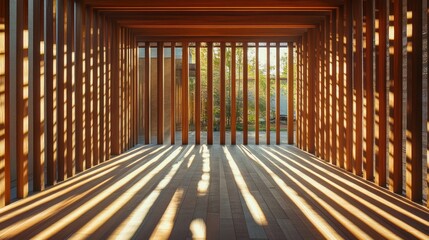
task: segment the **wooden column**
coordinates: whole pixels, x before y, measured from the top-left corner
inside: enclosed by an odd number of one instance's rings
[[[170,69],[171,73],[170,86],[170,99],[171,103],[170,112],[170,137],[171,137],[170,141],[173,146],[175,143],[176,120],[175,115],[175,101],[176,81],[176,71],[175,60],[176,62],[175,55],[175,42],[171,42],[171,65]],[[200,81],[197,76],[197,88]],[[200,94],[198,90],[196,94]],[[197,100],[195,104],[199,104]],[[198,63],[198,57],[197,59],[197,65]],[[199,120],[198,122],[197,120],[198,124],[199,126]],[[198,69],[197,67],[197,71],[198,73]],[[196,54],[199,55],[199,53]],[[199,72],[197,75],[198,76]]]
[[[243,144],[246,145],[248,144],[248,47],[248,43],[244,42],[246,43],[243,43]]]
[[[234,145],[236,144],[236,43],[232,43],[231,46],[231,144]]]
[[[337,26],[336,22],[337,18],[337,11],[332,9],[331,24],[331,49],[332,47],[331,56],[331,65],[332,77],[331,91],[330,89],[332,102],[331,103],[331,116],[330,127],[331,131],[330,148],[330,157],[331,155],[330,161],[332,164],[337,165],[337,147],[338,149],[337,140],[337,116],[338,112],[337,103],[337,89],[338,85],[337,64],[337,46],[338,42],[337,37]]]
[[[355,49],[355,58],[354,85],[354,90],[356,94],[356,99],[354,111],[355,113],[355,121],[356,126],[355,131],[355,140],[356,144],[354,161],[355,175],[362,176],[363,142],[363,0],[356,0],[358,1],[353,1],[354,5],[354,19],[356,24],[355,29],[355,40],[356,44]]]
[[[207,69],[207,90],[208,94],[207,98],[207,113],[208,117],[207,128],[207,144],[212,146],[213,142],[213,43],[209,42],[207,46],[207,62],[208,60]]]
[[[386,169],[388,149],[388,138],[387,131],[388,121],[387,117],[388,111],[388,83],[387,85],[389,71],[388,70],[388,35],[389,23],[388,19],[389,15],[389,1],[384,0],[380,0],[378,5],[379,17],[379,36],[378,59],[378,73],[377,78],[378,86],[379,106],[378,143],[378,151],[376,154],[377,182],[379,186],[386,187],[387,177]]]
[[[294,144],[294,88],[295,84],[294,71],[294,57],[293,53],[294,47],[294,43],[292,42],[288,42],[288,82],[287,80],[288,88],[288,113],[287,122],[288,140],[288,144]]]
[[[422,168],[426,173],[427,165],[427,157],[426,153],[427,147],[427,118],[428,104],[427,100],[428,88],[427,81],[428,77],[427,68],[428,55],[427,42],[427,11],[427,1],[408,1],[412,14],[412,49],[409,67],[411,74],[408,78],[407,91],[408,100],[407,109],[407,131],[412,136],[407,136],[408,145],[411,144],[411,149],[407,148],[406,194],[409,199],[421,203],[423,196],[423,174]]]
[[[197,145],[201,144],[201,106],[202,108],[201,101],[201,53],[200,51],[201,43],[197,41],[196,46],[196,81],[195,92],[196,90],[195,97],[196,95],[195,102],[195,135],[196,139],[195,140]]]
[[[164,83],[163,85],[164,79],[164,47],[163,42],[158,42],[157,49],[157,107],[157,128],[157,144],[163,144],[164,140],[163,141],[164,131],[164,115],[163,117],[164,109],[164,103],[163,99],[164,99],[163,93],[164,89]]]
[[[83,45],[82,41],[83,37],[82,31],[85,29],[82,23],[83,15],[83,5],[81,1],[75,1],[74,31],[75,33],[74,37],[75,59],[75,83],[76,115],[76,132],[75,130],[76,144],[75,146],[76,150],[76,171],[80,172],[84,170],[83,163],[84,156],[83,155],[84,151],[83,150],[84,148],[83,143],[84,139],[83,135],[84,131],[83,124],[83,87]]]
[[[23,89],[24,83],[24,71],[23,67],[24,59],[23,39],[24,25],[24,1],[11,1],[10,4],[10,52],[9,59],[10,63],[9,88],[10,98],[9,103],[10,113],[9,117],[10,125],[10,136],[10,162],[16,162],[17,176],[17,198],[25,198],[28,194],[28,159],[25,158],[24,153],[24,103]]]
[[[303,106],[302,113],[302,149],[306,151],[307,149],[308,151],[308,137],[307,131],[308,127],[307,123],[308,123],[307,119],[308,99],[307,100],[308,92],[308,84],[307,86],[308,80],[308,32],[306,32],[303,36],[302,45],[303,49],[302,53],[303,57],[303,78],[302,87],[303,95],[302,100],[303,98],[302,108]]]
[[[40,44],[41,40],[41,7],[40,0],[31,0],[28,2],[29,16],[29,47],[28,51],[29,65],[29,125],[29,161],[33,163],[33,187],[34,191],[40,191],[44,189],[44,169],[43,158],[41,150],[41,136],[43,132],[40,114],[41,84],[41,73],[40,69],[41,65]]]
[[[92,15],[92,10],[88,7],[86,8],[85,23],[85,159],[85,168],[88,169],[92,166],[92,157],[91,150],[92,152],[91,136],[92,132],[91,119],[91,33]],[[114,154],[119,154],[119,149],[118,152]]]
[[[64,40],[66,32],[65,31],[66,27],[64,19],[64,13],[65,9],[64,4],[64,0],[57,0],[56,3],[56,96],[57,100],[56,104],[57,133],[56,135],[58,144],[57,145],[58,173],[58,181],[63,181],[67,173],[67,168],[66,161],[68,153],[66,146],[67,135],[65,123],[66,123],[65,117],[65,113],[68,100],[65,97],[65,87],[66,75],[65,71],[66,67],[65,62],[65,42]]]
[[[111,106],[112,100],[111,96],[112,86],[112,74],[113,76],[112,69],[112,38],[113,34],[112,27],[112,23],[109,19],[107,22],[106,38],[105,36],[106,42],[106,70],[107,74],[106,85],[106,160],[110,160],[111,150],[111,122],[112,110]]]
[[[67,0],[66,10],[67,16],[67,33],[66,37],[67,51],[67,55],[66,74],[67,78],[66,82],[67,114],[66,122],[67,126],[67,157],[66,161],[67,169],[67,177],[72,177],[75,173],[75,145],[74,134],[75,128],[74,123],[74,119],[76,115],[73,113],[74,103],[73,99],[74,91],[74,73],[73,75],[75,60],[73,57],[74,53],[73,45],[74,31],[74,1],[70,0]]]
[[[106,94],[106,81],[107,83],[106,74],[107,74],[106,69],[106,60],[105,53],[106,55],[105,35],[107,31],[106,29],[105,16],[101,16],[100,27],[100,37],[99,41],[100,47],[100,83],[99,87],[100,93],[100,132],[100,162],[104,162],[106,159],[106,133],[105,129],[106,125],[106,98],[105,100]]]
[[[143,106],[144,114],[144,125],[145,133],[144,131],[145,137],[145,144],[150,144],[150,91],[150,82],[151,70],[150,47],[150,43],[146,41],[145,46],[145,65],[144,86],[144,103],[143,101],[144,108]]]
[[[315,107],[315,80],[316,80],[315,76],[316,72],[315,65],[316,58],[315,53],[315,37],[316,33],[314,29],[309,30],[309,62],[308,67],[309,65],[308,88],[308,114],[307,118],[308,122],[308,152],[314,155],[315,151]]]
[[[317,71],[315,86],[316,109],[320,109],[315,113],[315,135],[316,139],[315,154],[325,160],[326,160],[326,147],[327,145],[325,136],[329,135],[324,133],[328,132],[327,121],[327,116],[326,112],[328,111],[327,101],[327,97],[325,95],[327,87],[327,81],[328,72],[326,66],[328,65],[327,60],[328,53],[329,39],[329,17],[327,16],[324,21],[317,30],[316,40],[317,48],[317,56],[316,61],[317,65],[315,68]]]
[[[347,163],[346,168],[349,172],[353,171],[353,108],[353,58],[352,60],[353,52],[353,16],[352,14],[353,10],[352,5],[352,0],[347,0],[345,7],[345,20],[346,24],[345,31],[346,44],[345,42],[346,56],[346,99],[346,115],[345,113],[347,123],[346,126],[346,151],[347,155],[346,162]]]
[[[92,46],[93,56],[92,54],[93,61],[92,74],[93,78],[92,89],[92,102],[93,106],[92,117],[93,126],[92,130],[93,144],[93,165],[95,166],[99,164],[99,116],[98,112],[99,106],[99,95],[98,91],[99,85],[99,72],[98,74],[99,68],[99,47],[98,40],[99,36],[98,34],[99,28],[98,13],[94,12],[93,17],[93,25],[92,29],[93,33],[92,40]]]
[[[276,84],[275,88],[276,92],[276,114],[275,118],[276,128],[276,144],[279,145],[281,141],[280,140],[280,93],[280,50],[279,43],[276,43]]]
[[[225,85],[226,60],[225,51],[226,51],[224,42],[221,43],[220,51],[221,49],[220,56],[220,143],[221,145],[225,145],[226,141],[226,83]]]
[[[296,102],[297,100],[296,107],[296,135],[295,133],[296,139],[296,146],[301,149],[301,119],[301,104],[302,100],[301,87],[302,77],[301,72],[302,74],[301,67],[301,58],[302,60],[301,53],[302,55],[301,47],[301,43],[297,41],[297,61],[296,59],[297,67],[297,77],[296,81],[297,81],[296,87],[297,95]]]
[[[402,165],[405,160],[405,153],[403,149],[405,137],[405,121],[404,117],[406,113],[406,98],[405,100],[407,83],[406,68],[406,58],[407,60],[406,51],[406,26],[407,22],[406,15],[406,0],[396,0],[393,5],[394,17],[394,32],[393,79],[391,82],[393,89],[394,98],[393,103],[393,155],[389,159],[389,186],[392,191],[396,193],[402,194],[403,187],[402,180]]]
[[[330,117],[332,113],[331,110],[331,77],[332,77],[330,69],[331,63],[331,26],[330,24],[331,16],[327,16],[325,22],[325,45],[324,66],[323,70],[325,73],[323,81],[324,81],[323,94],[323,106],[324,110],[322,111],[324,116],[323,117],[323,129],[322,134],[324,135],[322,139],[323,139],[323,153],[322,158],[329,162],[331,156],[330,155],[330,140],[331,132]]]
[[[255,47],[256,51],[255,62],[256,60],[255,77],[255,144],[258,145],[259,145],[259,117],[260,113],[259,104],[260,104],[259,97],[259,73],[259,43],[257,42]]]
[[[339,94],[338,92],[339,97],[338,106],[338,145],[338,160],[340,168],[344,168],[346,143],[345,132],[346,127],[344,114],[345,112],[344,108],[345,106],[345,70],[344,66],[345,62],[345,46],[344,37],[345,39],[344,30],[344,6],[339,7],[338,18],[337,22],[338,24],[338,86]]]
[[[117,155],[121,153],[120,148],[120,136],[119,132],[120,124],[119,113],[120,115],[119,102],[120,101],[119,94],[119,80],[120,82],[119,73],[119,50],[120,52],[118,38],[119,34],[119,30],[117,25],[112,25],[112,44],[111,49],[112,53],[111,64],[111,71],[112,75],[111,86],[111,149],[112,155]],[[145,132],[147,129],[145,125]],[[147,139],[145,136],[145,141]]]
[[[374,90],[375,85],[374,80],[374,56],[375,34],[374,30],[375,18],[375,0],[366,0],[366,12],[365,16],[366,22],[366,38],[365,61],[365,84],[366,112],[366,134],[365,167],[365,175],[366,179],[372,181],[374,177],[374,116],[375,112],[374,107]]]
[[[266,89],[266,144],[269,145],[270,145],[270,109],[271,108],[270,103],[270,44],[271,43],[267,42],[267,51],[266,64],[267,68]]]
[[[5,91],[0,97],[4,99],[4,103],[0,105],[0,110],[4,116],[1,118],[0,131],[5,131],[1,136],[0,143],[4,144],[0,151],[0,208],[10,203],[10,140],[10,130],[9,125],[10,125],[8,117],[6,117],[10,115],[9,102],[9,93],[10,87],[9,89],[10,82],[8,81],[9,77],[9,31],[10,27],[9,22],[9,1],[0,1],[0,24],[4,24],[5,28],[1,30],[4,34],[0,39],[0,47],[4,49],[3,55],[0,54],[0,58],[4,63],[4,74],[0,76],[0,85]]]
[[[188,88],[189,84],[189,66],[188,59],[189,53],[188,42],[183,42],[182,45],[182,99],[182,144],[187,145],[188,143],[189,121],[189,115],[188,96],[189,92]]]

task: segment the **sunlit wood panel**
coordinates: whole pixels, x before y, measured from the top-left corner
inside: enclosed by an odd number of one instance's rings
[[[346,124],[346,169],[349,171],[353,171],[354,166],[353,155],[353,80],[354,78],[352,74],[353,64],[353,58],[352,60],[353,52],[353,18],[352,11],[353,13],[352,0],[346,0],[345,7],[345,20],[346,24],[345,29],[345,44],[346,54],[345,58],[346,64],[346,111],[346,115],[345,113],[347,123]]]
[[[207,144],[212,145],[213,143],[213,43],[208,41],[207,46],[207,118],[208,116],[207,125]]]
[[[75,4],[74,33],[75,63],[75,91],[76,91],[75,95],[76,111],[75,109],[76,126],[75,124],[76,129],[75,133],[76,141],[76,172],[82,172],[84,169],[83,161],[84,159],[84,142],[83,113],[84,115],[83,106],[83,86],[84,88],[83,81],[83,56],[84,58],[83,49],[83,34],[84,26],[83,21],[84,13],[83,4],[77,0]]]
[[[330,130],[331,128],[330,149],[330,157],[331,155],[330,161],[333,165],[337,165],[337,117],[338,112],[337,103],[337,94],[338,90],[337,89],[338,85],[337,64],[337,46],[338,42],[337,37],[337,22],[336,24],[337,16],[337,11],[333,10],[331,13],[331,42],[332,46],[331,61],[331,75],[332,83],[330,87],[331,89],[331,99],[332,104],[331,113],[331,124]]]
[[[337,144],[338,150],[338,163],[341,168],[345,167],[344,162],[345,164],[345,155],[346,151],[345,150],[346,146],[345,131],[346,127],[345,122],[345,115],[344,117],[345,111],[344,109],[345,105],[345,76],[344,72],[345,70],[344,66],[345,62],[345,56],[344,41],[345,37],[344,32],[344,6],[341,6],[338,11],[338,28],[337,26],[338,32],[338,94],[339,98],[338,105],[338,146]]]
[[[187,42],[183,42],[182,45],[182,144],[187,145],[188,143],[188,139],[189,133],[188,135],[189,127],[189,108],[188,104],[189,82],[189,43]]]
[[[243,120],[243,144],[246,145],[248,144],[248,111],[249,106],[248,102],[249,98],[248,89],[249,84],[248,83],[248,70],[249,72],[248,65],[248,43],[243,43],[243,114],[242,112]]]
[[[280,48],[279,43],[277,43],[276,48],[276,61],[275,66],[276,70],[275,89],[276,107],[275,105],[276,112],[275,116],[276,134],[276,144],[278,145],[281,143],[280,134],[281,129],[280,128],[280,79]]]
[[[226,75],[226,50],[225,43],[221,43],[220,50],[220,113],[220,143],[221,145],[225,145],[226,141],[226,85],[225,81]]]
[[[294,58],[294,43],[292,42],[288,42],[288,82],[287,80],[288,88],[288,107],[287,122],[288,140],[288,144],[294,144],[294,132],[295,110],[294,99],[296,88],[295,90],[295,86],[297,86],[295,77],[294,68],[295,59]],[[297,60],[295,64],[299,64]]]
[[[236,144],[236,44],[237,43],[233,42],[231,48],[231,144],[234,145]]]
[[[158,108],[157,115],[157,143],[159,144],[163,144],[164,131],[163,127],[164,127],[163,121],[164,123],[164,115],[163,117],[164,109],[164,98],[163,94],[164,90],[164,46],[162,42],[158,42],[157,45],[157,104]]]
[[[71,177],[75,175],[76,164],[75,139],[75,124],[76,120],[75,105],[75,96],[74,92],[75,76],[74,72],[75,70],[75,59],[74,38],[73,40],[74,34],[74,1],[68,0],[65,5],[66,13],[66,37],[65,41],[67,50],[66,54],[66,100],[67,98],[66,105],[66,126],[67,134],[66,149],[67,147],[66,169],[67,177]]]
[[[270,77],[271,79],[270,72],[270,44],[268,41],[266,44],[267,48],[266,65],[267,72],[266,75],[267,75],[266,80],[266,115],[265,119],[266,123],[266,144],[269,145],[270,145],[270,120],[271,122],[270,113],[271,106],[270,102],[271,100],[270,93]]]

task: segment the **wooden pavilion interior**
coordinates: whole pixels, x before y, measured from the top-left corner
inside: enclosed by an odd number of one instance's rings
[[[0,239],[339,239],[429,239],[428,82],[428,6],[429,0],[181,0],[0,0]]]

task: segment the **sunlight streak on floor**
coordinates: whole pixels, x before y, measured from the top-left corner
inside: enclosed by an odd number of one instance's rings
[[[203,161],[202,159],[203,164],[202,169],[203,173],[199,182],[198,183],[197,192],[198,190],[198,196],[202,196],[206,195],[209,187],[210,179],[210,153],[206,145],[203,145],[202,148],[203,149],[202,153]]]
[[[151,193],[137,206],[124,222],[122,222],[119,226],[113,233],[111,239],[128,239],[132,238],[138,229],[144,221],[147,215],[151,208],[158,198],[162,191],[170,182],[179,169],[181,165],[186,158],[190,153],[193,150],[194,146],[189,146],[177,157],[176,161],[167,174],[159,183]],[[152,176],[148,176],[148,180],[154,177]],[[176,157],[176,155],[172,156],[171,155],[168,157]]]
[[[227,147],[223,147],[223,150],[226,156],[227,160],[229,164],[234,177],[236,183],[251,214],[255,222],[261,226],[267,225],[267,221],[264,213],[256,200],[249,190],[247,185],[238,167],[230,153]]]
[[[164,213],[155,229],[152,233],[150,239],[156,240],[161,239],[168,239],[170,235],[173,228],[176,216],[183,197],[183,189],[177,189]]]
[[[189,229],[191,231],[193,240],[194,239],[205,239],[207,238],[206,233],[206,225],[203,219],[199,218],[198,219],[194,219],[191,223]]]

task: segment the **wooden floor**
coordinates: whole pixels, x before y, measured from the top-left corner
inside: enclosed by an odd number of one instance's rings
[[[166,239],[204,238],[217,239],[374,239],[415,239],[429,239],[429,211],[389,192],[350,174],[329,165],[291,146],[202,146],[157,146],[151,145],[137,147],[128,152],[45,191],[0,209],[0,238],[32,239],[130,239]]]

